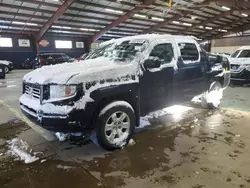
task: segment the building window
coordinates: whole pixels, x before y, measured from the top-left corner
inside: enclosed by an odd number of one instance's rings
[[[13,47],[12,40],[12,38],[0,38],[0,47]]]
[[[72,49],[72,41],[67,41],[59,40],[55,40],[55,48],[64,49]]]

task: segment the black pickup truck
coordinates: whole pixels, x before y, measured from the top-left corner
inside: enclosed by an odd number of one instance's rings
[[[42,127],[46,129],[61,132],[74,132],[95,130],[99,144],[106,149],[112,150],[120,147],[127,143],[133,133],[135,127],[140,125],[140,116],[146,114],[151,111],[175,104],[182,103],[190,100],[195,96],[201,94],[208,108],[217,108],[219,105],[223,89],[228,86],[230,79],[230,66],[227,59],[220,56],[208,55],[192,37],[183,36],[157,35],[141,35],[109,41],[101,45],[101,48],[94,50],[83,63],[70,64],[68,63],[57,65],[46,66],[35,70],[25,75],[23,82],[23,93],[20,99],[20,106],[23,112],[30,117],[36,119]],[[220,93],[219,98],[216,92]]]

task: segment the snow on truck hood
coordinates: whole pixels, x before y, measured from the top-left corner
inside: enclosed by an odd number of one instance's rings
[[[135,74],[137,67],[135,63],[116,63],[112,62],[109,58],[105,57],[98,57],[100,58],[86,60],[82,62],[74,63],[66,63],[55,65],[45,66],[41,68],[35,70],[29,73],[24,76],[24,81],[30,83],[35,83],[43,85],[51,83],[56,84],[76,84],[84,82],[100,80],[104,79],[117,78],[124,76],[129,75]]]

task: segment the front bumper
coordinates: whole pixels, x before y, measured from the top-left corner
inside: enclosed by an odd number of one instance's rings
[[[52,131],[59,132],[82,132],[85,130],[85,126],[82,125],[81,120],[82,110],[76,110],[67,106],[54,105],[50,103],[49,106],[44,105],[40,105],[40,101],[38,100],[32,99],[27,96],[23,94],[20,99],[20,107],[22,111],[28,118],[34,122],[38,123],[42,128]],[[62,109],[66,109],[64,114],[63,112],[62,114]]]
[[[245,68],[241,69],[239,71],[237,70],[231,70],[231,81],[239,82],[250,83],[250,70],[248,70]]]

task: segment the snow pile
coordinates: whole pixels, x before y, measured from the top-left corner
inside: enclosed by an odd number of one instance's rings
[[[80,132],[72,133],[66,133],[56,132],[55,135],[60,142],[63,142],[68,140],[69,139],[71,138],[69,137],[79,137],[84,135]]]
[[[8,149],[7,154],[11,155],[12,156],[16,157],[25,162],[26,164],[34,162],[38,160],[39,160],[39,158],[35,156],[33,156],[29,153],[27,152],[28,148],[29,147],[27,143],[21,139],[17,138],[14,138],[13,140],[7,141],[9,150]]]
[[[129,133],[123,133],[119,135],[123,135],[118,138],[115,138],[113,142],[113,144],[114,142],[116,146],[122,147],[126,145],[127,143],[127,139],[129,135],[127,134]],[[122,131],[120,130],[119,130],[117,131]]]
[[[137,128],[143,128],[148,126],[152,124],[149,122],[149,118],[152,118],[148,116],[142,116],[144,117],[140,117],[140,126]]]
[[[211,103],[214,105],[212,106],[218,107],[220,105],[222,97],[223,97],[223,89],[218,89],[220,90],[215,90],[211,91],[205,95],[206,101],[207,103]]]
[[[60,142],[66,141],[69,137],[71,135],[68,133],[64,133],[56,132],[55,135]]]

